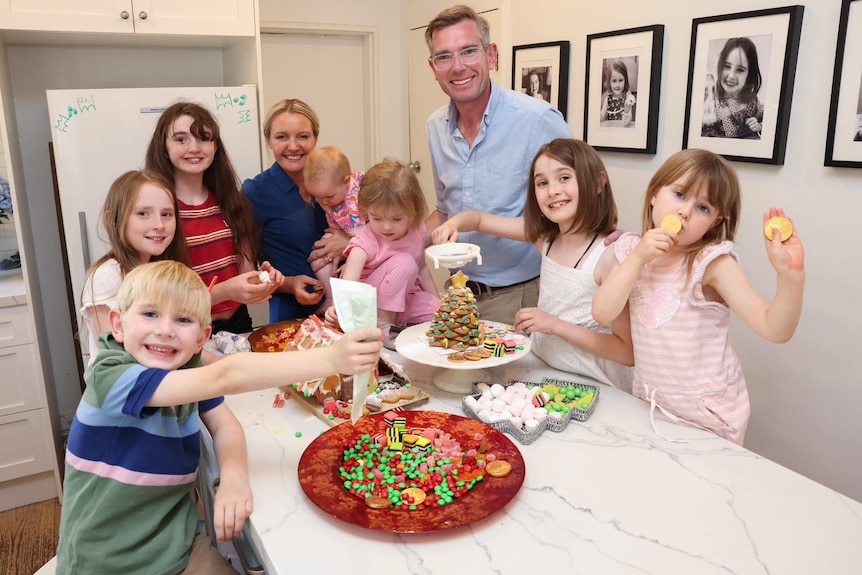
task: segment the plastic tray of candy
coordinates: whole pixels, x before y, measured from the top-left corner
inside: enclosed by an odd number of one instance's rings
[[[586,409],[575,407],[570,408],[565,415],[559,418],[549,416],[542,419],[533,430],[526,430],[523,426],[519,426],[509,420],[505,420],[485,423],[497,430],[510,435],[520,443],[526,445],[533,443],[546,428],[554,432],[560,432],[567,427],[570,420],[574,418],[580,421],[586,421],[592,413],[599,398],[599,386],[551,378],[543,378],[541,382],[534,382],[522,380],[511,380],[502,386],[507,387],[520,381],[530,387],[549,385],[555,385],[559,387],[574,386],[586,392],[592,391],[594,395],[590,404]],[[473,382],[473,394],[466,396],[462,399],[462,409],[469,418],[483,421],[469,404],[468,398],[472,397],[478,400],[482,393],[478,386],[481,382]]]

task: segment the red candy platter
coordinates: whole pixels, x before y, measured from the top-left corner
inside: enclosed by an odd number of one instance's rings
[[[387,428],[382,414],[363,417],[354,425],[347,423],[333,427],[315,439],[302,454],[298,467],[299,482],[304,492],[315,505],[333,517],[352,524],[374,530],[402,533],[430,532],[459,527],[484,519],[506,506],[519,491],[525,476],[525,465],[522,455],[514,443],[500,432],[482,423],[462,416],[432,411],[409,411],[403,412],[409,428],[435,428],[443,430],[456,438],[472,437],[477,433],[483,434],[488,453],[495,453],[496,459],[508,462],[512,471],[504,477],[493,477],[488,474],[470,491],[448,505],[429,507],[413,510],[377,509],[367,506],[364,501],[345,489],[339,471],[343,458],[345,441],[353,441],[365,434],[376,435]]]

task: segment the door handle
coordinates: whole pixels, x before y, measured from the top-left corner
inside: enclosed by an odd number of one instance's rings
[[[419,173],[421,172],[421,165],[419,161],[415,161],[411,162],[408,164],[409,169],[410,167],[414,172]]]

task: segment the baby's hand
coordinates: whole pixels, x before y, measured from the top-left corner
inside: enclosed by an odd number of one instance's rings
[[[457,228],[447,223],[443,223],[432,232],[432,244],[440,244],[448,242],[457,242],[459,235]]]
[[[663,255],[671,250],[676,244],[678,237],[675,233],[659,227],[649,230],[644,234],[633,253],[639,258],[644,265]]]
[[[340,330],[340,326],[338,320],[336,309],[334,305],[328,307],[325,311],[324,316],[324,320],[326,325],[332,328]]]
[[[344,334],[334,345],[330,347],[332,360],[337,373],[348,374],[353,374],[366,371],[370,371],[377,366],[383,339],[381,330],[377,327],[368,327],[359,329]]]
[[[213,509],[214,530],[219,542],[225,542],[231,540],[240,534],[244,523],[253,510],[252,492],[248,483],[240,484],[234,484],[224,481],[216,492]]]

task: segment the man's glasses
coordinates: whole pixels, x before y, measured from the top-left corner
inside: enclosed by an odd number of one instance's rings
[[[466,65],[475,64],[480,60],[481,52],[485,47],[473,46],[462,49],[457,54],[447,53],[443,53],[428,58],[436,70],[441,71],[449,70],[454,64],[456,57],[460,60],[462,64]]]

